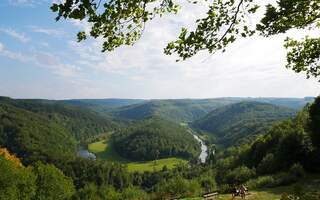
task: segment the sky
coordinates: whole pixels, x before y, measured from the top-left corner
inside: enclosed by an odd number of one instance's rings
[[[193,28],[195,20],[204,16],[207,9],[205,3],[197,5],[190,4],[185,1],[181,1],[181,9],[178,15],[170,15],[158,18],[147,24],[146,29],[140,41],[132,46],[124,46],[112,52],[102,53],[101,49],[102,39],[90,39],[84,42],[77,43],[76,35],[78,31],[89,29],[89,23],[74,21],[55,21],[56,15],[49,10],[52,0],[0,0],[0,96],[8,96],[14,98],[35,98],[58,99],[93,98],[133,98],[156,99],[189,98],[242,97],[294,97],[317,96],[320,90],[320,83],[315,79],[306,79],[305,74],[297,74],[290,70],[285,68],[286,60],[286,52],[283,46],[283,40],[288,35],[282,35],[266,38],[257,36],[247,39],[242,39],[231,45],[225,53],[218,53],[213,55],[203,52],[183,62],[176,62],[177,57],[164,55],[163,49],[169,41],[176,39],[180,29],[184,27]],[[288,34],[297,38],[301,38],[305,34],[296,30]]]

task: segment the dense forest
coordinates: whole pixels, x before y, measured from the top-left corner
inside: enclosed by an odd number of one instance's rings
[[[304,176],[306,171],[310,173],[320,171],[320,160],[319,131],[320,97],[318,97],[313,105],[305,107],[295,118],[276,123],[272,127],[265,135],[259,137],[251,143],[242,145],[238,147],[232,147],[221,153],[216,156],[216,161],[215,166],[217,170],[217,175],[216,179],[218,184],[247,183],[251,188],[260,187],[272,187],[289,184]]]
[[[200,147],[198,143],[189,132],[185,127],[179,125],[172,122],[155,117],[153,117],[139,122],[129,127],[114,135],[114,143],[117,151],[124,157],[134,160],[152,160],[169,157],[175,156],[188,159],[197,157],[200,151]]]
[[[96,160],[84,159],[76,156],[76,144],[81,138],[73,134],[70,128],[60,121],[49,117],[51,113],[57,113],[62,116],[63,111],[56,111],[49,105],[52,110],[41,108],[48,102],[36,104],[17,105],[19,101],[12,103],[12,99],[2,100],[0,106],[0,140],[2,149],[0,151],[0,170],[5,176],[0,176],[0,199],[29,199],[33,200],[42,199],[73,199],[85,200],[89,199],[108,200],[135,200],[164,199],[201,196],[204,192],[215,191],[221,193],[230,192],[234,184],[246,184],[250,189],[281,186],[295,183],[306,175],[319,172],[319,155],[320,96],[314,103],[307,106],[295,116],[288,119],[275,121],[268,129],[260,130],[261,135],[252,141],[238,146],[217,150],[215,154],[211,153],[213,149],[209,149],[209,156],[206,163],[200,164],[193,162],[178,165],[173,169],[164,168],[160,171],[146,172],[141,173],[128,171],[126,165],[102,160]],[[132,159],[141,160],[157,159],[162,157],[177,156],[191,159],[199,154],[199,145],[192,137],[187,128],[173,122],[156,117],[152,117],[132,123],[129,127],[119,127],[112,135],[118,151],[124,156],[128,156]],[[274,114],[283,109],[288,111],[276,116],[288,118],[295,112],[287,108],[270,106],[269,104],[249,102],[237,105],[255,105],[253,108],[255,116],[263,116],[267,119],[273,119]],[[309,195],[307,200],[316,200],[314,192],[306,190],[305,195]],[[87,139],[95,137],[94,133],[83,136]],[[72,106],[72,108],[81,110],[86,109]],[[287,112],[288,116],[282,114]],[[71,105],[62,105],[68,107]]]
[[[103,116],[98,113],[91,110],[83,107],[65,104],[59,101],[41,100],[29,100],[21,99],[15,100],[10,98],[4,97],[0,97],[0,103],[6,104],[35,113],[66,128],[77,140],[84,140],[92,136],[97,135],[103,132],[111,131],[117,128],[117,123],[113,122],[111,118],[104,115]]]
[[[212,111],[206,116],[195,121],[191,124],[193,128],[199,129],[208,133],[213,139],[214,143],[220,144],[226,146],[234,145],[238,144],[245,143],[251,140],[257,135],[264,133],[270,126],[274,122],[279,120],[286,119],[292,117],[296,114],[295,110],[285,107],[275,106],[270,104],[257,102],[250,102],[243,102],[230,105],[219,108]]]
[[[10,105],[0,103],[0,146],[5,147],[16,154],[19,158],[23,158],[24,162],[28,163],[40,160],[48,162],[58,159],[62,159],[67,156],[73,155],[76,151],[76,142],[64,126],[39,115]]]

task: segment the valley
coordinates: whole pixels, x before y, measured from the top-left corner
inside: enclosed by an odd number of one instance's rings
[[[103,194],[118,195],[117,199],[139,200],[160,199],[169,199],[176,195],[181,199],[201,199],[201,194],[210,191],[218,191],[220,200],[229,199],[233,184],[244,184],[251,189],[247,199],[279,199],[285,193],[291,194],[296,185],[308,185],[306,180],[310,181],[307,193],[313,194],[316,187],[313,183],[318,181],[318,158],[317,137],[313,136],[314,130],[318,130],[317,113],[318,104],[314,103],[299,110],[292,108],[292,101],[272,98],[272,102],[289,102],[287,106],[272,104],[260,101],[245,100],[241,98],[225,98],[205,100],[118,100],[100,100],[66,100],[62,101],[44,100],[19,100],[4,97],[0,99],[0,145],[19,158],[23,166],[37,166],[37,162],[51,163],[60,174],[69,178],[76,189],[76,196],[87,195],[90,190],[101,199]],[[301,105],[306,102],[303,98],[299,104],[295,98],[294,105]],[[11,161],[2,160],[0,155],[0,165]]]

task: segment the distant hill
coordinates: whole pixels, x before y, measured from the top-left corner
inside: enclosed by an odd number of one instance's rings
[[[0,97],[0,103],[11,105],[17,108],[23,109],[40,115],[47,118],[49,120],[57,123],[65,127],[72,135],[72,136],[78,140],[85,140],[90,137],[117,128],[117,124],[114,123],[111,118],[102,115],[94,111],[80,106],[76,106],[65,104],[59,101],[44,100],[30,99],[13,99],[5,97]]]
[[[62,159],[66,156],[75,155],[76,147],[76,142],[65,127],[39,114],[28,111],[24,109],[18,108],[11,105],[2,103],[0,101],[0,146],[5,147],[14,153],[26,163],[34,162],[38,160],[49,162],[56,160]]]
[[[200,146],[199,144],[188,131],[188,129],[177,124],[172,122],[155,117],[153,117],[138,122],[117,134],[114,134],[113,138],[114,140],[114,146],[119,154],[124,157],[131,160],[136,160],[140,161],[147,160],[151,160],[170,157],[193,158],[197,157],[200,152]]]
[[[200,118],[204,116],[211,111],[219,107],[235,103],[240,101],[235,98],[218,98],[216,99],[188,99],[166,100],[152,100],[141,103],[123,107],[121,107],[112,111],[113,116],[117,118],[127,119],[134,120],[139,120],[147,118],[153,116],[157,116],[162,118],[168,120],[176,122],[190,122]]]
[[[102,110],[106,111],[110,109],[126,106],[128,106],[134,104],[142,103],[143,102],[147,100],[139,99],[121,99],[111,98],[109,99],[79,99],[61,100],[60,102],[71,105],[80,106],[98,110],[102,111]]]
[[[313,102],[315,98],[313,97],[306,97],[304,98],[247,98],[247,100],[260,102],[265,103],[273,104],[274,105],[283,106],[299,110],[303,108],[307,103],[311,103]]]
[[[298,110],[304,107],[308,103],[312,102],[314,98],[313,97],[303,98],[249,98],[228,97],[224,98],[204,99],[170,99],[154,100],[132,99],[91,99],[67,100],[59,101],[65,104],[69,104],[84,107],[98,112],[106,116],[110,116],[111,115],[118,119],[133,120],[139,120],[147,118],[151,116],[158,116],[162,118],[176,122],[189,122],[200,119],[213,110],[220,107],[231,104],[245,101],[250,102],[258,102],[267,103],[279,106],[283,106]]]
[[[214,110],[204,117],[192,123],[193,127],[210,133],[216,137],[218,143],[227,146],[231,145],[245,142],[252,137],[267,130],[273,122],[293,117],[296,113],[296,111],[287,107],[277,106],[270,104],[258,102],[248,101],[225,106]]]

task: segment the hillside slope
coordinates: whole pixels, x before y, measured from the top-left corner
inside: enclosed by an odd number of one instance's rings
[[[62,126],[52,121],[51,121],[40,115],[32,112],[9,105],[0,103],[0,146],[5,147],[14,153],[26,163],[33,162],[39,160],[50,162],[53,160],[62,159],[66,156],[74,155],[76,149],[75,141],[68,131]]]
[[[170,157],[191,158],[197,157],[200,152],[200,146],[198,143],[188,131],[186,128],[172,122],[158,118],[153,117],[142,121],[138,122],[119,133],[113,135],[114,142],[114,146],[119,154],[124,157],[131,160],[136,160],[140,161],[147,160],[151,160]]]
[[[192,127],[208,132],[215,136],[217,138],[217,142],[224,145],[229,146],[234,144],[246,142],[251,137],[263,132],[274,122],[280,120],[289,118],[295,115],[296,111],[289,108],[277,106],[265,103],[255,102],[248,101],[250,102],[243,102],[234,104],[219,108],[214,110],[204,117],[192,123]]]
[[[45,100],[29,99],[13,99],[5,97],[0,97],[0,103],[11,105],[15,107],[30,111],[31,112],[39,114],[51,121],[64,126],[77,140],[84,140],[92,136],[99,134],[103,132],[110,131],[116,128],[117,124],[112,121],[112,119],[105,116],[103,116],[96,112],[79,106],[75,106],[64,104],[58,101]]]

